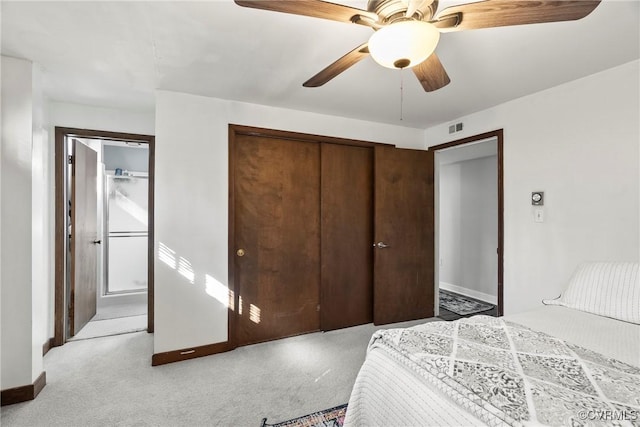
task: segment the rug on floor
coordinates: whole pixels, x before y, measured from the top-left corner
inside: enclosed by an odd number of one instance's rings
[[[343,427],[347,409],[347,403],[333,408],[327,409],[307,415],[301,417],[278,423],[272,424],[267,424],[267,418],[262,419],[261,427]]]
[[[439,293],[440,300],[439,305],[440,307],[459,315],[466,315],[483,312],[492,309],[494,305],[470,299],[461,295],[450,292],[444,290],[440,290]]]

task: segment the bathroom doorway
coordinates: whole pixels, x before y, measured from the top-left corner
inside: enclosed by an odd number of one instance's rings
[[[147,320],[148,258],[147,249],[149,244],[148,233],[148,169],[149,149],[148,145],[135,141],[118,141],[101,139],[86,142],[93,142],[99,151],[99,181],[101,185],[98,199],[102,201],[102,208],[98,210],[102,244],[99,289],[96,314],[88,325],[70,340],[109,334],[130,332],[146,329]]]
[[[445,320],[453,320],[478,314],[500,316],[504,313],[503,296],[503,240],[504,230],[503,207],[503,130],[489,132],[428,148],[435,151],[436,220],[437,246],[436,281],[439,298],[439,317]]]
[[[56,281],[54,327],[54,345],[61,345],[67,341],[145,330],[153,332],[153,168],[154,137],[77,129],[56,128]],[[92,229],[86,228],[85,223],[92,224]]]

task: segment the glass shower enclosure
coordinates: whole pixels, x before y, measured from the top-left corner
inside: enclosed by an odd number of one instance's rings
[[[117,168],[113,170],[106,170],[105,196],[106,230],[106,294],[108,295],[147,291],[148,227],[148,176],[146,172],[131,172]]]

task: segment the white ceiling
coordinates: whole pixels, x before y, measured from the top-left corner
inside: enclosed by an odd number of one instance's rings
[[[450,121],[467,114],[640,58],[640,1],[604,0],[591,15],[579,21],[487,29],[443,34],[436,51],[453,82],[437,92],[424,93],[411,71],[404,71],[404,120],[400,121],[400,71],[385,69],[367,58],[320,88],[302,88],[302,83],[330,63],[369,38],[371,30],[366,27],[300,16],[243,8],[230,1],[107,1],[35,2],[2,0],[2,54],[31,60],[43,67],[46,93],[50,99],[92,105],[148,110],[154,109],[154,89],[162,89],[422,128]],[[366,9],[365,1],[343,1],[351,5]],[[439,9],[464,1],[442,0]]]

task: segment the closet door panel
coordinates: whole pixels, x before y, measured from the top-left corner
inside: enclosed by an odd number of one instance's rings
[[[434,234],[433,151],[399,149],[380,146],[375,146],[375,209],[374,220],[376,248],[374,258],[374,324],[384,324],[431,317],[434,313]]]
[[[373,148],[361,147],[325,143],[321,145],[321,302],[320,318],[322,330],[332,330],[372,322],[373,286],[373,253],[372,249],[373,235]]]
[[[234,149],[235,246],[236,318],[235,322],[237,345],[244,345],[319,330],[320,226],[320,163],[319,144],[256,136],[239,135],[235,140]]]

